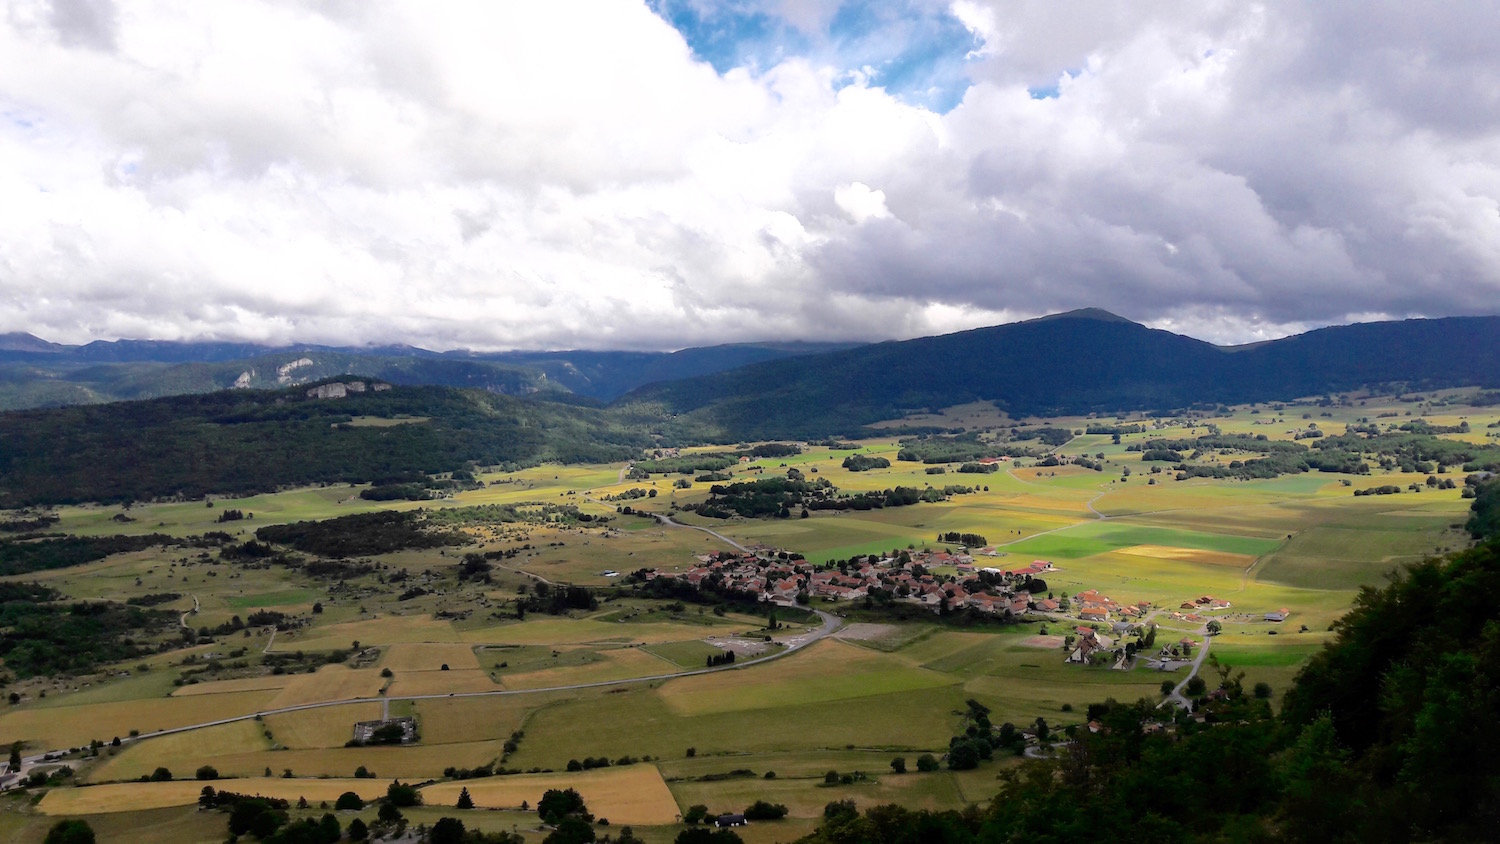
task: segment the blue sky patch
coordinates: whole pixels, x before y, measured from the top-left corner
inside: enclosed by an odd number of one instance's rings
[[[937,8],[917,0],[896,0],[884,3],[845,2],[837,9],[822,32],[804,32],[777,13],[767,0],[733,0],[709,4],[696,0],[649,0],[652,9],[681,33],[696,55],[722,73],[741,66],[760,73],[788,58],[801,57],[848,72],[871,71],[869,84],[883,88],[906,101],[944,113],[959,104],[970,83],[967,73],[968,54],[979,46],[976,36],[945,8]]]

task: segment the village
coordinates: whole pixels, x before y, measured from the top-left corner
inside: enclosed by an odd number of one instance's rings
[[[651,569],[637,573],[645,579],[674,578],[700,589],[748,594],[760,601],[789,606],[828,602],[885,600],[918,605],[940,615],[963,610],[1016,619],[1045,620],[1074,624],[1072,631],[1060,638],[1068,664],[1106,665],[1119,670],[1134,668],[1137,656],[1148,657],[1148,666],[1169,671],[1187,662],[1202,643],[1187,636],[1157,647],[1156,630],[1159,624],[1208,636],[1219,634],[1223,621],[1282,623],[1290,614],[1286,608],[1260,614],[1227,614],[1233,603],[1207,594],[1181,603],[1176,610],[1161,608],[1149,601],[1119,601],[1092,588],[1072,594],[1050,591],[1041,576],[1058,570],[1053,561],[1037,560],[1016,568],[984,565],[982,560],[999,556],[992,547],[958,551],[899,550],[816,566],[798,555],[760,545],[744,551],[697,554],[686,570],[667,572]],[[1125,636],[1137,636],[1135,641],[1124,643]]]

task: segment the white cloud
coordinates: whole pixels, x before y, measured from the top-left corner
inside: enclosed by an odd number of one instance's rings
[[[872,218],[885,218],[891,216],[886,204],[885,193],[880,190],[874,190],[861,182],[854,182],[848,185],[837,187],[834,192],[835,201],[857,224]]]
[[[301,4],[276,0],[13,1],[0,14],[0,327],[67,341],[119,336],[418,343],[434,347],[669,347],[745,339],[903,336],[1092,305],[1217,340],[1245,340],[1368,314],[1433,315],[1494,311],[1500,292],[1500,61],[1481,39],[1490,20],[1403,5],[1175,3],[1123,8],[1074,3],[1019,5],[960,0],[948,7],[983,43],[968,65],[974,82],[959,107],[942,116],[905,102],[851,71],[792,56],[773,67],[720,74],[695,59],[680,35],[639,2]],[[792,21],[805,28],[825,27],[838,6],[828,1]],[[1027,90],[1056,84],[1058,97],[1037,100]]]

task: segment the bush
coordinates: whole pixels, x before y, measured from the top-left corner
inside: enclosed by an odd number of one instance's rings
[[[939,770],[940,765],[936,757],[931,754],[924,754],[917,759],[917,770],[920,772],[933,772]]]
[[[204,765],[197,769],[195,773],[196,780],[215,780],[219,778],[219,772],[213,767],[209,765]]]
[[[1258,699],[1269,699],[1272,695],[1272,688],[1269,683],[1261,681],[1256,683],[1253,689],[1254,697]]]
[[[79,819],[65,819],[58,822],[52,826],[44,840],[45,844],[95,844],[96,839],[93,830],[86,821]]]
[[[350,810],[358,811],[363,809],[365,805],[365,801],[356,793],[352,792],[345,792],[339,796],[335,804],[334,808],[341,811]]]
[[[422,802],[422,797],[415,787],[398,781],[393,781],[388,787],[386,798],[389,804],[401,808],[420,806]]]
[[[347,829],[347,836],[351,842],[358,842],[367,840],[368,836],[368,828],[364,821],[358,818],[354,818],[350,823]]]
[[[1163,680],[1160,686],[1160,693],[1164,696],[1170,695],[1175,688],[1176,685],[1174,681],[1170,680]]]
[[[788,807],[781,804],[772,804],[762,800],[757,800],[744,810],[744,815],[747,820],[778,820],[784,818],[788,812]]]
[[[170,781],[174,778],[171,772],[167,767],[157,767],[149,777],[150,782],[159,782]]]
[[[703,822],[708,816],[708,810],[707,806],[700,804],[695,804],[686,811],[683,816],[683,823],[690,825],[695,825]]]

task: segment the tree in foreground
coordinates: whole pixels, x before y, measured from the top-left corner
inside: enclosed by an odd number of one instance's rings
[[[543,844],[591,844],[596,841],[596,834],[590,823],[575,815],[569,815],[562,818],[557,824],[555,829],[543,840]]]
[[[350,823],[347,829],[347,835],[350,841],[354,842],[358,842],[367,840],[369,835],[368,828],[364,821],[359,818],[355,818]]]
[[[66,819],[58,822],[52,826],[44,840],[44,844],[95,844],[95,833],[86,821],[79,819]]]
[[[465,827],[461,820],[450,817],[441,817],[432,827],[426,839],[429,844],[463,844],[465,836]]]
[[[674,840],[674,844],[743,844],[743,840],[733,831],[725,829],[713,830],[703,827],[695,827],[681,831]]]

